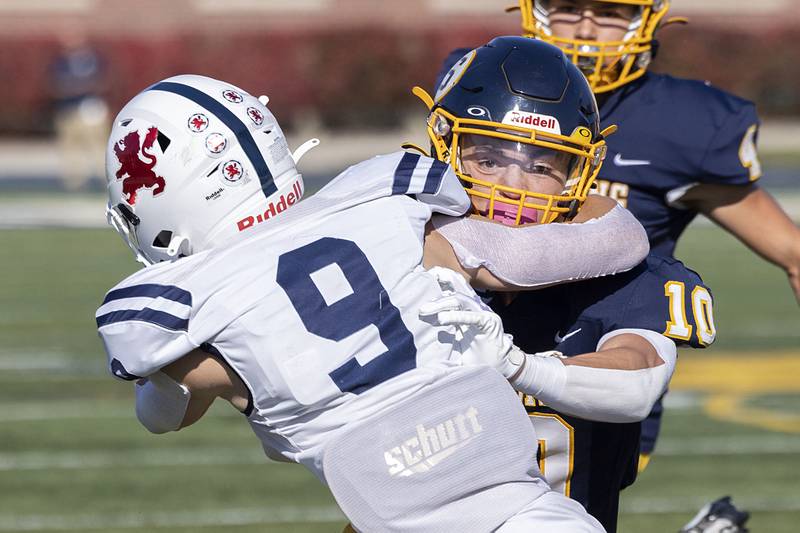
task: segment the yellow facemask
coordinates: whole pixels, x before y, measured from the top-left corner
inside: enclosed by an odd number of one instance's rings
[[[464,183],[466,191],[473,199],[473,205],[484,205],[484,209],[475,209],[482,215],[509,225],[529,223],[550,223],[560,218],[567,219],[572,218],[586,199],[602,164],[606,151],[605,137],[616,131],[616,126],[607,127],[593,143],[591,131],[585,127],[578,127],[567,136],[525,126],[457,116],[434,104],[433,98],[422,88],[416,86],[412,92],[425,103],[430,112],[427,125],[427,132],[437,159],[449,164]],[[501,141],[519,154],[535,152],[550,153],[551,158],[567,161],[563,190],[556,194],[550,194],[507,186],[485,179],[479,179],[469,173],[462,155],[466,145],[497,146]]]
[[[519,0],[524,34],[529,37],[534,37],[558,46],[563,49],[568,58],[582,70],[587,78],[593,91],[597,94],[611,91],[640,77],[644,74],[653,57],[653,42],[655,32],[669,8],[670,0],[593,0],[599,3],[615,4],[639,7],[639,12],[631,21],[626,34],[621,41],[603,41],[560,38],[553,36],[550,27],[550,13],[544,0]],[[576,22],[581,18],[577,14]]]

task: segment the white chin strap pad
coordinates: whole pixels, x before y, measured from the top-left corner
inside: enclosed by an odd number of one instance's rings
[[[521,373],[510,382],[518,390],[531,395],[560,412],[593,421],[617,423],[637,422],[643,420],[666,389],[675,367],[677,350],[673,341],[653,331],[637,329],[621,329],[606,334],[598,344],[598,350],[610,338],[623,334],[637,334],[652,344],[663,362],[657,366],[636,370],[607,369],[563,364],[559,358],[541,356],[545,354],[528,354]]]
[[[179,430],[187,411],[191,393],[187,387],[177,382],[161,371],[158,371],[147,377],[143,384],[136,383],[136,415],[141,424],[150,432],[158,434]]]
[[[629,270],[641,262],[650,250],[646,232],[633,215],[621,206],[615,206],[612,210],[600,217],[583,223],[569,224],[558,223],[513,227],[473,218],[458,218],[436,216],[432,218],[433,225],[451,244],[461,265],[468,270],[484,267],[500,280],[518,287],[534,287],[613,274]],[[520,260],[520,251],[524,251],[525,261]]]

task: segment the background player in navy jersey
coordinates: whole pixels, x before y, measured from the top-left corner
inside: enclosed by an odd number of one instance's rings
[[[650,256],[630,272],[513,295],[495,293],[491,303],[520,348],[528,353],[554,349],[568,358],[563,360],[528,355],[522,362],[499,361],[497,367],[519,391],[532,394],[524,400],[540,441],[539,463],[550,485],[577,500],[610,531],[615,531],[620,490],[635,480],[639,452],[640,422],[591,411],[604,403],[596,398],[605,394],[610,402],[624,402],[654,392],[645,387],[626,393],[615,388],[612,369],[627,371],[647,370],[644,361],[675,350],[675,343],[701,348],[713,342],[715,335],[711,295],[697,274],[685,268],[678,260]],[[572,143],[583,134],[576,124],[598,131],[594,99],[587,85],[586,95],[568,101],[556,80],[566,76],[562,66],[545,52],[555,49],[537,41],[519,37],[500,37],[464,56],[442,82],[433,98],[418,89],[414,90],[429,105],[428,132],[436,157],[454,167],[472,200],[473,212],[504,224],[546,223],[568,214],[573,190],[591,185],[576,165],[579,152]],[[438,229],[450,242],[458,241],[451,228],[460,222],[442,223],[434,219]],[[438,316],[443,323],[459,323],[458,305]],[[508,250],[519,256],[514,242],[494,242],[496,255]],[[587,398],[581,408],[564,404],[565,398]],[[491,324],[491,314],[478,310],[480,326]],[[602,370],[585,359],[599,357],[606,362]],[[456,318],[446,318],[454,309]]]

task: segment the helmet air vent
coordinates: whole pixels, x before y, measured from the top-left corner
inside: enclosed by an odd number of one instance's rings
[[[221,163],[218,163],[211,171],[207,173],[206,177],[211,177],[219,168]]]
[[[159,130],[158,132],[157,139],[159,145],[161,149],[162,153],[165,153],[168,147],[171,143],[171,140]]]

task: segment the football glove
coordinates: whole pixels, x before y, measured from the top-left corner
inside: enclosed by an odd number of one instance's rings
[[[486,365],[494,368],[509,380],[515,377],[521,369],[525,361],[525,353],[515,346],[512,337],[504,332],[501,318],[493,312],[484,308],[476,301],[466,295],[447,290],[442,297],[422,306],[419,313],[420,318],[436,326],[454,326],[458,333],[456,338],[461,347],[463,364],[468,366]]]

